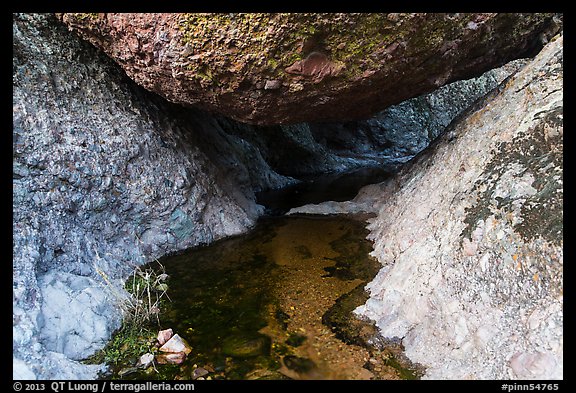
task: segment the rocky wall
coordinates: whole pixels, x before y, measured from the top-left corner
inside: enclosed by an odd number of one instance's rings
[[[93,378],[99,367],[82,365],[78,362],[103,346],[113,330],[119,326],[121,315],[117,305],[124,295],[122,281],[135,267],[167,253],[240,233],[252,226],[263,210],[254,201],[254,190],[283,185],[291,181],[271,170],[256,149],[240,138],[227,134],[213,117],[194,110],[184,110],[137,86],[109,59],[89,44],[72,34],[51,15],[33,14],[14,14],[13,21],[13,336],[14,378]]]

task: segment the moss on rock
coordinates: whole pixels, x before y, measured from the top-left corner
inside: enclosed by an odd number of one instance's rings
[[[555,14],[475,14],[410,13],[406,14],[360,13],[188,13],[184,14],[107,14],[105,19],[90,14],[63,14],[62,19],[88,40],[101,47],[124,67],[128,75],[145,87],[175,102],[219,112],[245,122],[260,124],[286,124],[308,121],[350,120],[364,118],[406,99],[422,94],[451,81],[475,76],[538,47],[537,35],[549,36],[560,28],[548,29]]]

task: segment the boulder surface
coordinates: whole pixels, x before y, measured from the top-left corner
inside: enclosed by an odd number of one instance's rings
[[[394,104],[431,91],[451,81],[473,77],[516,58],[536,52],[560,27],[560,18],[553,14],[523,13],[475,13],[341,14],[304,13],[192,14],[88,14],[69,13],[58,15],[69,27],[112,57],[137,83],[175,103],[191,105],[222,114],[243,122],[258,124],[289,124],[307,121],[344,121],[366,118]]]

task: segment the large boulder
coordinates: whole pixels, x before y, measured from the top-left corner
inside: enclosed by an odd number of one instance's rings
[[[137,83],[175,103],[190,105],[221,113],[244,122],[260,124],[282,124],[309,121],[341,121],[365,118],[401,101],[433,90],[453,80],[473,77],[515,58],[532,53],[560,29],[561,18],[554,14],[522,13],[491,14],[467,13],[448,14],[438,13],[394,14],[261,14],[88,14],[69,13],[58,15],[68,26],[112,57]]]
[[[367,188],[350,204],[358,210],[376,209],[378,215],[369,226],[375,245],[374,254],[384,266],[376,277],[367,287],[371,298],[355,312],[375,321],[383,337],[401,340],[410,359],[427,367],[426,378],[457,379],[561,379],[563,374],[563,41],[561,36],[545,47],[539,55],[495,92],[470,110],[456,122],[431,146],[412,161],[392,180],[384,184]]]

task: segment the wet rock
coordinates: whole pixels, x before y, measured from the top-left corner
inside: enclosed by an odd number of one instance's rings
[[[302,345],[307,338],[306,336],[296,333],[291,333],[285,342],[288,345],[295,347]]]
[[[369,117],[391,105],[430,91],[454,80],[470,78],[524,54],[530,54],[558,31],[562,23],[561,16],[552,14],[488,13],[409,13],[397,15],[397,21],[390,20],[387,14],[320,14],[281,13],[271,14],[76,14],[70,13],[58,16],[72,29],[115,59],[136,82],[175,103],[198,106],[252,124],[292,124],[305,121],[345,121]],[[260,89],[267,80],[276,80],[283,85],[276,89]]]
[[[117,372],[120,377],[124,377],[132,374],[136,373],[140,370],[136,367],[126,367],[128,368],[123,368]]]
[[[286,380],[291,379],[284,375],[279,372],[265,369],[258,369],[253,371],[252,371],[246,375],[246,380]]]
[[[177,334],[175,334],[163,345],[158,349],[163,352],[176,353],[182,352],[188,355],[192,350],[190,346],[186,341],[186,340],[181,337]]]
[[[209,371],[201,367],[199,367],[194,369],[191,375],[191,378],[194,380],[209,374]]]
[[[281,81],[277,80],[267,80],[264,86],[264,89],[267,90],[274,90],[279,89],[282,85]]]
[[[157,354],[155,358],[157,363],[160,364],[179,364],[183,363],[186,358],[186,353],[184,352],[171,352],[169,353],[163,353]]]
[[[223,340],[222,347],[222,353],[229,356],[242,358],[247,357],[251,357],[268,354],[270,350],[271,341],[270,337],[261,335],[256,337],[250,336],[230,336]]]
[[[285,366],[289,369],[294,371],[298,373],[308,373],[316,367],[315,363],[311,360],[306,358],[299,357],[294,355],[288,355],[283,358],[283,362]]]

